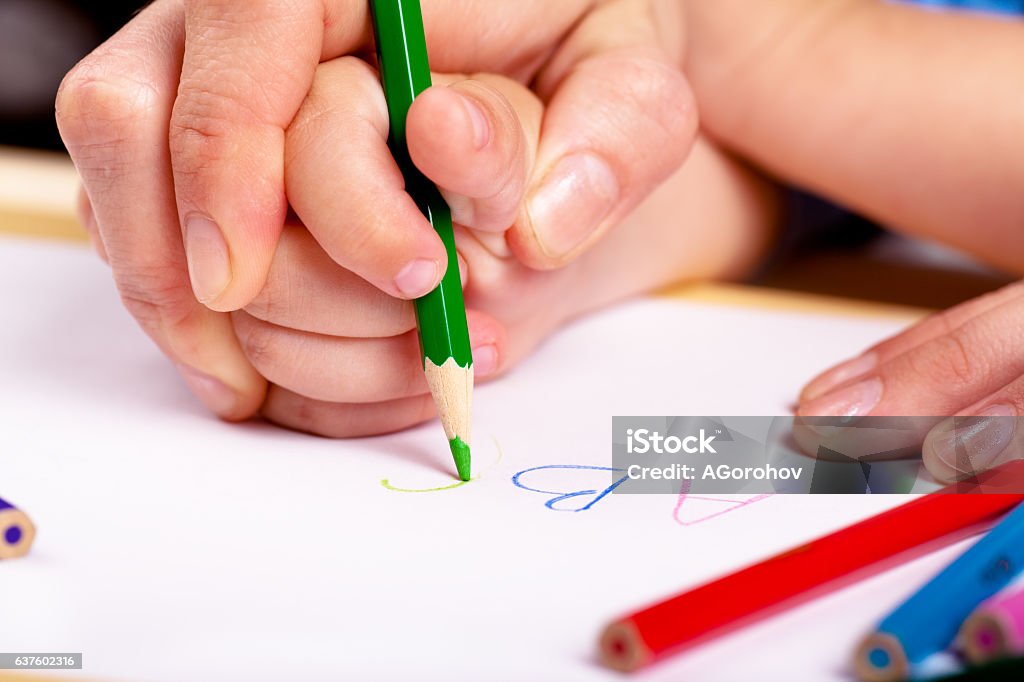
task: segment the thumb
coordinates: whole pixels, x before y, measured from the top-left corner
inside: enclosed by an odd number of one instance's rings
[[[509,235],[509,244],[524,263],[537,269],[563,266],[596,241],[612,225],[618,222],[684,162],[698,131],[695,100],[676,60],[664,46],[647,13],[639,13],[645,20],[636,20],[637,2],[609,2],[587,17],[539,80],[541,96],[548,100],[536,162],[527,195],[525,214]]]

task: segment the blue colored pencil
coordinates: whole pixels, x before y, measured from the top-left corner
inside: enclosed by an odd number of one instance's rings
[[[984,537],[927,583],[883,620],[875,631],[864,640],[855,652],[854,666],[859,678],[871,682],[893,682],[911,677],[915,668],[931,655],[944,650],[952,644],[962,623],[980,603],[1006,587],[1024,568],[1024,504],[1018,506]]]

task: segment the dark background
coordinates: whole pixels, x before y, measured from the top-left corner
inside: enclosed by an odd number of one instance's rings
[[[74,64],[129,20],[136,11],[147,4],[144,0],[94,0],[90,2],[67,0],[0,0],[0,144],[51,149],[63,149],[54,121],[53,112],[54,97],[62,77]]]

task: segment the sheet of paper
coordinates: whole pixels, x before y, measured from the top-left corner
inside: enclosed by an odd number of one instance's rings
[[[31,514],[39,528],[30,557],[0,563],[0,647],[7,651],[83,652],[86,677],[130,680],[620,680],[595,662],[595,639],[603,624],[618,615],[900,502],[885,496],[778,496],[725,503],[660,495],[600,495],[610,484],[610,417],[616,414],[785,414],[803,379],[901,327],[900,320],[796,314],[645,298],[581,320],[560,332],[503,380],[477,388],[475,419],[475,481],[436,492],[404,492],[452,485],[452,465],[437,423],[385,437],[344,442],[317,438],[259,423],[228,425],[211,418],[191,399],[171,368],[120,307],[107,269],[83,248],[1,240],[0,291],[4,320],[0,344],[0,494]],[[654,667],[636,680],[843,679],[848,652],[861,632],[942,561],[946,550]]]

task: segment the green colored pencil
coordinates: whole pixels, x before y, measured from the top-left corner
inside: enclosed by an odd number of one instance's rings
[[[432,85],[419,0],[370,0],[380,70],[390,118],[389,147],[404,176],[407,190],[444,243],[448,258],[448,267],[438,287],[415,302],[424,372],[447,436],[460,480],[469,480],[471,472],[470,439],[471,403],[473,384],[472,356],[450,210],[436,186],[425,177],[411,161],[406,141],[406,122],[408,111],[415,97]]]

